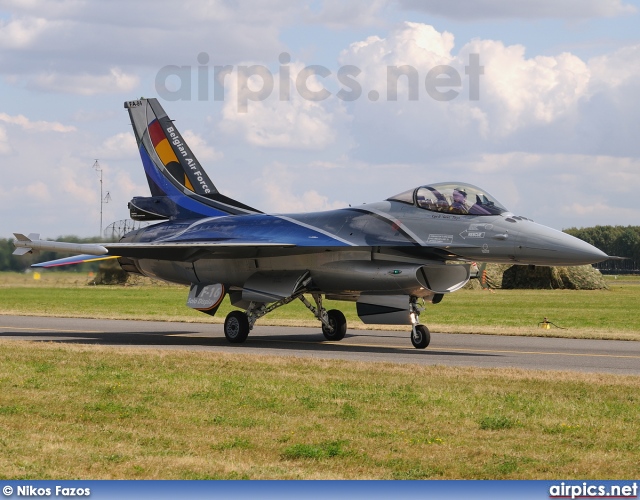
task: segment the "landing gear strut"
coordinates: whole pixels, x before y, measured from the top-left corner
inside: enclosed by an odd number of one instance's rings
[[[338,341],[344,338],[347,329],[346,320],[342,312],[338,310],[331,310],[327,311],[322,304],[322,296],[319,294],[312,294],[317,307],[315,307],[307,301],[305,297],[301,295],[299,298],[308,309],[321,321],[323,334],[327,340],[334,341]]]
[[[417,298],[413,296],[410,299],[410,316],[412,325],[411,338],[412,345],[418,349],[424,349],[430,344],[430,334],[429,330],[426,326],[419,323],[420,312],[424,309],[417,305]]]
[[[280,307],[298,299],[305,305],[322,324],[322,332],[327,340],[336,341],[342,340],[345,336],[347,328],[346,320],[342,312],[338,310],[326,310],[322,304],[322,296],[318,294],[311,294],[316,304],[315,306],[308,301],[301,291],[293,295],[267,305],[260,303],[251,302],[246,312],[238,311],[233,311],[227,315],[224,327],[225,336],[230,343],[243,343],[259,318]]]

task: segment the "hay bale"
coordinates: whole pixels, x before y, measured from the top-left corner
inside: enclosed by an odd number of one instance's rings
[[[502,278],[504,271],[512,265],[494,264],[480,264],[480,275],[478,279],[472,279],[465,285],[464,289],[473,289],[480,290],[484,288],[494,289],[498,288],[502,288]],[[472,273],[474,273],[478,270],[472,266]],[[481,280],[484,280],[484,287],[481,283]]]
[[[100,264],[96,277],[88,284],[95,285],[122,285],[127,282],[129,275],[126,271],[124,271],[116,261],[107,261],[107,262]]]
[[[586,290],[606,289],[608,288],[600,272],[591,266],[559,267],[529,266],[513,265],[505,271],[502,278],[502,288],[507,289],[563,289]]]
[[[589,265],[570,267],[551,267],[502,264],[487,264],[484,270],[484,278],[489,288],[494,289],[566,289],[587,290],[608,289],[601,272]],[[473,279],[464,288],[469,289],[483,289],[479,280]]]

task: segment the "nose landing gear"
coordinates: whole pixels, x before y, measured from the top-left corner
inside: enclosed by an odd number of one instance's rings
[[[429,330],[426,326],[419,323],[420,312],[424,309],[417,305],[417,298],[413,296],[410,299],[410,317],[412,325],[411,340],[413,346],[418,349],[424,349],[430,344],[430,334]]]

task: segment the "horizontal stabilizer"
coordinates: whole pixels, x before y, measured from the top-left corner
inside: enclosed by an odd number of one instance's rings
[[[59,266],[72,265],[100,261],[119,258],[116,256],[106,255],[100,256],[88,255],[84,254],[80,255],[34,264],[30,267],[44,268],[61,267]]]

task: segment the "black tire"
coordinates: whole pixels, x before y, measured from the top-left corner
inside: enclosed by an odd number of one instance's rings
[[[224,333],[227,340],[232,343],[242,343],[246,340],[250,330],[247,315],[241,311],[232,311],[226,316],[224,327]]]
[[[417,325],[412,329],[411,336],[411,341],[414,347],[418,349],[424,349],[429,345],[430,341],[430,333],[428,328],[424,325]]]
[[[326,326],[322,325],[322,330],[323,334],[327,340],[334,341],[338,341],[342,340],[345,336],[347,328],[346,319],[344,315],[341,311],[337,310],[330,310],[327,312],[328,318],[328,323],[332,326],[333,330],[331,333]]]

